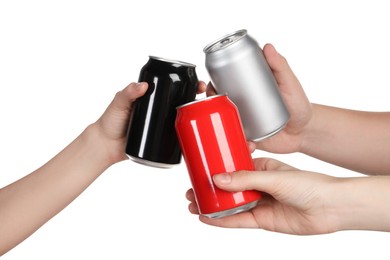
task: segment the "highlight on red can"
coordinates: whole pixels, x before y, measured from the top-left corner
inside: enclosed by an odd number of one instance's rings
[[[204,215],[211,218],[218,218],[234,214],[251,209],[256,205],[262,196],[260,192],[251,190],[240,192],[230,192],[222,190],[215,186],[212,179],[213,175],[218,173],[231,172],[242,170],[254,170],[253,160],[247,144],[244,132],[237,108],[227,95],[217,95],[197,100],[177,107],[177,115],[175,123],[176,130],[183,156],[189,175],[199,209],[200,214]]]

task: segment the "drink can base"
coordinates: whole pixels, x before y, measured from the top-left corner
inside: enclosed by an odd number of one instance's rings
[[[129,156],[130,159],[135,162],[140,164],[153,167],[158,168],[168,169],[173,167],[174,166],[178,164],[168,164],[156,162],[151,161],[143,159],[137,157]]]
[[[220,218],[236,214],[246,211],[247,211],[255,207],[258,203],[258,201],[257,200],[247,204],[234,208],[218,212],[207,214],[201,214],[209,218]]]
[[[279,132],[286,126],[287,122],[280,127],[274,131],[264,136],[257,138],[249,140],[255,142],[263,140],[277,134]]]

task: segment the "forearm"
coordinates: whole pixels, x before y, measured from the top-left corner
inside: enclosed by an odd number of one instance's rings
[[[386,112],[366,112],[350,110],[313,104],[313,116],[311,121],[305,129],[302,145],[300,151],[308,155],[333,164],[367,174],[390,174],[390,113]]]
[[[333,199],[333,215],[339,224],[339,230],[363,230],[386,231],[390,231],[390,208],[389,204],[390,198],[390,176],[372,176],[368,177],[347,178],[334,185]]]
[[[107,151],[102,148],[106,145],[99,141],[98,131],[93,127],[90,126],[68,146],[46,164],[32,173],[0,190],[0,256],[29,236],[33,233],[46,222],[69,204],[97,178],[112,162],[108,161]]]

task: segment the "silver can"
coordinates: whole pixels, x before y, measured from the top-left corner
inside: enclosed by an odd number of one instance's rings
[[[247,30],[243,29],[227,35],[207,45],[203,50],[206,55],[205,62],[206,68],[210,76],[212,82],[218,94],[226,94],[235,104],[238,108],[247,140],[258,141],[264,139],[273,135],[280,131],[286,124],[290,116],[281,96],[279,90],[277,83],[259,45],[254,38],[248,35]]]

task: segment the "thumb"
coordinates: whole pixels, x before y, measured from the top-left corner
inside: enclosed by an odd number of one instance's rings
[[[135,83],[134,82],[128,85],[128,86],[118,93],[118,103],[125,105],[128,105],[129,102],[132,102],[143,95],[144,95],[149,85],[145,82],[143,82]]]
[[[276,187],[280,174],[275,174],[275,172],[269,171],[237,171],[237,172],[217,174],[212,177],[216,186],[224,190],[233,192],[237,192],[247,190],[256,190],[266,192],[272,194]]]
[[[116,113],[118,112],[122,113],[123,111],[128,112],[131,107],[133,102],[138,98],[145,94],[148,88],[148,84],[144,82],[139,82],[141,83],[131,83],[121,91],[117,92],[114,98],[106,110],[106,112],[112,113]]]
[[[292,82],[298,81],[295,75],[291,69],[287,61],[283,56],[278,53],[272,44],[266,44],[263,49],[263,52],[266,59],[272,71],[279,86],[288,84]]]

